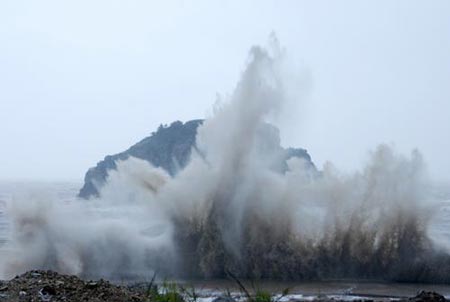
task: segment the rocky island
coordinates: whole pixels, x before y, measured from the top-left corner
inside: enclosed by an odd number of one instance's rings
[[[176,121],[168,125],[160,125],[156,132],[145,138],[125,151],[112,155],[107,156],[94,167],[90,168],[87,172],[84,179],[84,184],[79,193],[79,197],[87,199],[91,197],[98,197],[100,189],[105,182],[109,171],[116,169],[116,160],[124,160],[131,156],[147,161],[156,167],[161,167],[171,175],[175,175],[178,171],[184,168],[189,161],[192,149],[196,149],[196,139],[197,129],[204,121],[200,119],[188,121],[184,123],[180,121]],[[271,125],[265,123],[262,129],[263,135],[270,137],[270,148],[275,148],[284,158],[284,162],[293,157],[304,158],[315,170],[315,167],[307,150],[300,148],[288,148],[284,149],[280,145],[278,129]],[[284,166],[277,168],[283,172],[287,169],[284,163]]]

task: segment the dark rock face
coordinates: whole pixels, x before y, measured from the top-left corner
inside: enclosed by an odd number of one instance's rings
[[[167,171],[170,175],[175,175],[178,170],[183,168],[187,163],[189,159],[192,147],[194,147],[197,128],[202,122],[202,120],[193,120],[183,123],[179,121],[173,122],[170,126],[166,127],[161,125],[156,132],[131,147],[126,151],[113,155],[108,155],[102,161],[98,162],[96,167],[90,168],[85,175],[84,184],[79,193],[79,197],[88,198],[93,196],[97,197],[99,193],[98,190],[105,182],[109,170],[116,169],[116,160],[124,160],[131,156],[148,161],[156,167],[160,167]]]
[[[84,184],[79,193],[79,197],[83,198],[98,197],[99,193],[98,189],[103,186],[110,170],[116,169],[116,160],[124,160],[131,156],[147,161],[156,167],[160,167],[167,171],[170,175],[174,175],[186,166],[189,161],[192,149],[195,148],[196,135],[198,126],[202,124],[203,120],[192,120],[185,123],[178,121],[174,122],[169,126],[165,126],[161,125],[156,132],[131,147],[126,151],[113,155],[108,155],[94,167],[89,169],[85,175]],[[305,149],[295,148],[290,148],[284,149],[280,146],[279,139],[278,129],[272,125],[265,124],[262,131],[272,138],[267,141],[269,145],[264,148],[275,149],[282,157],[282,167],[274,168],[283,172],[287,169],[286,161],[293,157],[303,158],[309,165],[315,169],[310,156]]]

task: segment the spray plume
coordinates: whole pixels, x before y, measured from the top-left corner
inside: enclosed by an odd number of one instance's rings
[[[431,215],[426,206],[426,180],[423,176],[424,165],[420,154],[415,151],[408,157],[397,154],[387,145],[378,146],[364,169],[352,175],[342,175],[328,163],[320,173],[299,158],[290,158],[286,172],[280,172],[281,156],[278,149],[271,147],[279,143],[278,133],[265,122],[281,111],[282,105],[290,102],[296,91],[286,80],[287,57],[275,41],[271,51],[258,47],[251,48],[248,64],[234,92],[198,130],[196,145],[188,165],[174,177],[144,161],[133,158],[117,162],[117,170],[110,172],[105,186],[101,188],[100,198],[67,203],[49,198],[15,199],[8,208],[13,226],[12,246],[14,253],[0,260],[0,268],[5,277],[30,269],[52,269],[66,273],[115,279],[148,276],[157,271],[160,275],[190,277],[224,277],[228,271],[239,277],[258,278],[309,279],[350,277],[416,281],[450,281],[447,272],[450,267],[448,254],[438,251],[426,234]]]

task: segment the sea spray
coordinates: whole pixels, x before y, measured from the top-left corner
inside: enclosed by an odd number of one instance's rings
[[[144,161],[134,158],[117,162],[117,170],[111,171],[104,186],[100,190],[100,197],[66,204],[50,198],[16,199],[10,205],[8,213],[11,219],[13,234],[10,242],[15,252],[0,262],[5,277],[30,269],[52,269],[66,273],[115,279],[151,276],[155,272],[162,276],[203,277],[225,277],[228,272],[243,278],[311,279],[330,278],[380,278],[393,280],[450,282],[450,262],[447,254],[436,249],[426,233],[432,213],[427,206],[427,185],[422,157],[416,150],[408,157],[396,153],[391,147],[384,145],[378,147],[362,170],[351,175],[342,174],[329,163],[320,172],[300,158],[291,158],[284,168],[280,149],[272,147],[280,143],[276,129],[266,123],[297,96],[295,81],[286,81],[286,70],[289,66],[286,55],[276,44],[270,52],[260,47],[252,47],[247,66],[234,92],[198,130],[196,145],[188,165],[174,177]]]

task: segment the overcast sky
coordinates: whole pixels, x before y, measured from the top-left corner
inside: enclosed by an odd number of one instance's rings
[[[249,48],[255,44],[264,44],[273,30],[290,56],[302,64],[311,78],[310,95],[298,108],[298,119],[291,118],[282,127],[284,145],[306,147],[319,167],[328,159],[347,172],[361,167],[369,151],[381,143],[393,143],[400,152],[408,153],[415,147],[423,153],[433,178],[450,180],[450,1],[395,1],[391,0],[381,1],[165,1],[111,0],[37,1],[1,0],[0,9],[0,179],[66,179],[81,180],[86,170],[106,155],[122,151],[151,133],[160,123],[204,117],[210,110],[217,93],[225,94],[232,91],[244,67]]]

